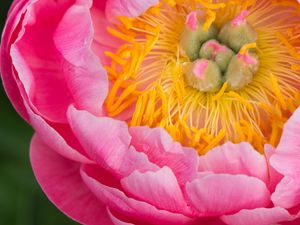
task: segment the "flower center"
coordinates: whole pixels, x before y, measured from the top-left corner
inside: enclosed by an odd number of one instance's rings
[[[185,26],[182,32],[180,42],[180,51],[182,55],[187,57],[192,61],[185,64],[185,80],[190,86],[204,92],[217,92],[226,81],[227,90],[239,90],[251,82],[254,74],[258,71],[258,60],[255,52],[249,53],[250,48],[256,48],[256,43],[257,37],[256,32],[246,20],[246,16],[248,15],[248,11],[242,11],[238,16],[231,21],[225,24],[219,31],[213,24],[205,27],[205,23],[199,19],[196,12],[192,12],[187,16]],[[219,44],[219,41],[226,45]]]
[[[296,1],[277,1],[273,0],[247,1],[225,0],[221,2],[198,0],[164,0],[137,18],[118,17],[118,22],[106,30],[113,36],[119,38],[122,43],[115,51],[105,52],[110,61],[105,67],[109,75],[111,86],[105,105],[108,115],[127,121],[132,126],[164,127],[172,137],[186,146],[194,147],[200,154],[204,154],[216,145],[229,141],[236,143],[246,141],[252,143],[257,150],[262,152],[265,143],[277,146],[282,130],[283,124],[300,104],[299,90],[300,86],[300,55],[298,51],[300,47],[300,8]]]

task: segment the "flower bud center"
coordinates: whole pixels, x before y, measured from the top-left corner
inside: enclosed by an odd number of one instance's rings
[[[205,21],[194,11],[187,15],[185,26],[182,32],[180,43],[180,51],[182,55],[188,57],[191,62],[190,69],[186,70],[185,78],[188,84],[200,91],[207,92],[218,91],[226,81],[228,85],[228,90],[239,90],[250,83],[258,69],[259,61],[254,51],[249,53],[250,49],[255,49],[257,36],[256,32],[247,21],[248,11],[243,11],[236,17],[221,27],[219,31],[213,23],[208,29],[204,29]]]

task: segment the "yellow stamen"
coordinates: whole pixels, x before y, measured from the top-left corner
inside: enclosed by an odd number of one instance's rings
[[[207,18],[203,26],[204,31],[208,31],[208,30],[216,19],[216,13],[214,11],[208,10],[207,13]]]
[[[284,98],[280,89],[280,87],[278,83],[278,81],[274,75],[272,74],[270,75],[271,81],[272,89],[278,100],[284,110],[288,109],[287,108],[286,102]]]
[[[257,48],[257,44],[255,43],[248,43],[250,44],[245,44],[241,49],[239,53],[242,55],[245,55],[248,51],[249,49],[253,49]]]
[[[214,96],[213,97],[212,101],[216,101],[220,99],[224,94],[227,88],[228,88],[228,84],[229,83],[225,82],[219,92]]]

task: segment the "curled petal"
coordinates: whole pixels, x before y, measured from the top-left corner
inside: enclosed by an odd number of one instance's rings
[[[286,208],[291,208],[300,204],[300,183],[299,176],[295,177],[291,177],[285,176],[281,181],[276,187],[275,192],[272,194],[271,199],[274,204],[274,205]]]
[[[155,164],[150,163],[146,155],[142,153],[137,152],[134,148],[130,146],[131,137],[128,131],[128,128],[126,123],[106,117],[97,117],[86,111],[80,111],[71,106],[68,111],[68,116],[72,130],[90,157],[100,165],[109,170],[116,175],[120,177],[127,176],[135,170],[143,171],[154,170],[158,168]]]
[[[288,211],[284,209],[279,207],[274,207],[276,208],[259,208],[251,210],[244,209],[237,213],[233,215],[223,216],[221,217],[223,221],[227,224],[242,225],[265,225],[276,224],[280,222],[294,220],[293,216],[290,215]]]
[[[79,172],[80,168],[80,164],[67,159],[61,156],[44,144],[38,136],[34,136],[30,148],[30,157],[34,173],[43,190],[51,201],[63,212],[78,222],[89,225],[97,225],[102,224],[109,225],[113,225],[110,218],[107,213],[106,206],[97,199],[90,191],[83,182]]]
[[[211,174],[195,180],[186,184],[186,192],[192,204],[199,212],[202,216],[218,216],[235,213],[243,209],[250,209],[267,206],[270,202],[270,194],[265,184],[260,180],[256,178],[243,175],[215,174]]]
[[[11,47],[11,55],[13,64],[29,98],[32,103],[32,107],[48,120],[54,122],[66,122],[66,112],[69,105],[74,103],[77,107],[86,109],[96,114],[100,114],[103,101],[106,95],[107,89],[107,85],[106,74],[97,60],[97,58],[90,50],[92,42],[93,32],[92,22],[89,9],[91,1],[79,1],[73,5],[71,1],[52,1],[37,1],[28,8],[23,21],[21,30],[17,39]],[[81,19],[72,24],[74,16]],[[70,39],[70,33],[74,35]]]
[[[181,191],[177,180],[171,169],[167,167],[163,167],[163,168],[155,172],[151,172],[141,173],[137,171],[126,177],[121,180],[122,187],[133,196],[138,199],[149,203],[155,206],[160,209],[164,209],[173,212],[186,212],[188,211],[186,202]]]
[[[272,165],[276,170],[285,175],[289,175],[294,176],[292,175],[300,174],[300,108],[298,108],[293,114],[285,125],[281,139],[279,144],[274,155],[271,157],[270,161]]]
[[[164,210],[160,210],[153,206],[145,202],[139,201],[132,198],[128,197],[120,190],[114,187],[108,186],[95,179],[84,166],[81,171],[81,175],[84,181],[93,193],[111,209],[130,217],[146,222],[150,221],[155,224],[186,224],[192,221],[192,219],[183,215],[170,212]]]
[[[221,146],[215,148],[210,151],[205,155],[200,157],[199,162],[199,170],[203,172],[206,171],[211,171],[215,173],[242,174],[250,176],[256,177],[267,183],[268,177],[268,173],[267,166],[265,158],[256,151],[253,148],[249,143],[244,142],[239,144],[234,144],[229,142]]]
[[[167,166],[172,169],[180,184],[184,184],[189,181],[196,177],[198,164],[198,155],[194,149],[184,148],[178,143],[174,141],[164,129],[160,128],[151,129],[148,127],[130,127],[130,133],[132,137],[132,144],[136,149],[138,151],[145,153],[148,157],[150,161],[156,164],[161,167]]]

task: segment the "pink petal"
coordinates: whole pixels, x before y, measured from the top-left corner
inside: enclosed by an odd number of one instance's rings
[[[130,175],[122,179],[121,182],[123,189],[131,194],[130,195],[142,201],[144,201],[153,205],[160,209],[164,209],[173,212],[188,212],[187,204],[184,198],[181,190],[175,176],[170,168],[165,167],[155,172],[149,172],[143,173],[135,171]]]
[[[149,0],[145,1],[137,0],[107,0],[106,10],[106,14],[108,18],[114,18],[117,16],[137,17],[138,16],[149,9],[151,7],[159,3],[159,0]]]
[[[271,165],[279,172],[285,175],[291,175],[300,174],[300,108],[298,108],[293,114],[285,125],[281,139],[279,144],[274,155],[270,158]]]
[[[285,176],[277,186],[275,191],[272,195],[272,200],[275,206],[280,206],[286,208],[291,208],[296,206],[300,204],[300,183],[299,179],[300,169],[300,134],[299,136],[300,128],[300,108],[298,108],[293,114],[285,125],[281,139],[279,144],[275,152],[270,159],[271,165],[279,172]]]
[[[46,121],[32,111],[29,106],[25,105],[29,116],[30,125],[31,124],[37,133],[37,134],[43,141],[45,143],[49,146],[55,151],[61,155],[69,159],[80,162],[85,163],[91,163],[91,160],[90,160],[76,149],[73,148],[67,143],[65,138],[53,128],[55,126],[50,126]],[[64,133],[67,132],[64,128]]]
[[[270,202],[270,194],[265,184],[260,180],[256,178],[243,175],[215,174],[202,177],[186,184],[186,192],[192,204],[199,212],[202,216],[218,216],[235,213],[243,209],[250,209],[267,206]]]
[[[274,192],[277,185],[282,179],[283,177],[283,175],[277,172],[270,163],[270,158],[271,158],[274,153],[275,155],[276,150],[273,146],[269,145],[265,145],[265,156],[267,161],[269,174],[269,179],[268,188],[272,194]]]
[[[94,29],[93,45],[92,46],[93,51],[101,60],[102,64],[109,65],[110,65],[111,59],[104,54],[106,51],[115,52],[119,46],[120,46],[124,43],[119,39],[107,32],[107,27],[112,27],[113,26],[107,19],[105,15],[105,9],[106,0],[102,1],[93,1],[93,6],[91,9],[91,13]]]
[[[238,174],[244,174],[250,176],[256,177],[267,183],[268,179],[268,172],[265,157],[261,155],[256,151],[253,148],[249,143],[244,142],[239,144],[234,144],[230,142],[217,147],[208,152],[206,155],[200,157],[199,162],[199,171],[211,171],[215,173]]]
[[[281,181],[276,187],[275,192],[272,194],[271,199],[275,206],[279,206],[285,208],[291,208],[296,206],[300,204],[300,182],[299,175],[295,177],[287,177],[289,176],[284,177]]]
[[[15,66],[21,81],[25,88],[26,92],[36,109],[47,119],[54,122],[66,122],[66,110],[70,104],[74,104],[80,107],[84,107],[94,113],[99,114],[104,97],[106,93],[105,87],[105,74],[96,59],[91,53],[89,49],[92,41],[92,29],[89,9],[90,1],[85,1],[72,5],[71,1],[38,1],[28,8],[23,23],[23,28],[17,40],[13,45],[11,49],[11,55]],[[62,36],[62,31],[67,25],[72,25],[70,33],[68,30],[68,35],[75,33],[76,37],[68,41],[66,36]],[[57,46],[57,40],[68,42],[68,46],[64,48],[60,45]],[[70,18],[78,17],[82,19],[76,20],[76,24],[66,23]],[[66,50],[74,49],[76,48],[77,52],[73,50],[67,54]],[[81,59],[85,57],[90,62],[88,63]],[[78,59],[75,54],[84,56]],[[83,86],[88,84],[89,88]]]
[[[75,105],[77,108],[86,110],[97,115],[101,112],[103,102],[106,97],[108,90],[108,81],[106,72],[99,63],[99,59],[94,54],[91,50],[91,44],[93,41],[94,31],[92,25],[92,19],[90,15],[90,5],[87,4],[75,5],[68,9],[59,24],[54,35],[54,41],[57,48],[66,61],[66,70],[69,72],[64,75],[69,89],[75,101]],[[78,21],[73,18],[82,18]]]
[[[120,190],[116,188],[108,186],[104,184],[92,177],[87,168],[86,167],[81,170],[81,174],[83,179],[86,184],[95,195],[111,209],[126,216],[134,218],[141,221],[150,222],[156,224],[186,224],[192,220],[184,215],[172,213],[164,210],[160,210],[153,206],[145,202],[139,201],[132,198],[128,197]]]
[[[289,213],[288,211],[282,208],[276,207],[274,208],[259,208],[251,210],[242,210],[239,212],[233,215],[226,216],[222,216],[222,219],[225,223],[235,225],[265,225],[276,224],[280,222],[286,221],[293,220],[293,218]]]
[[[79,164],[62,157],[48,147],[35,135],[32,140],[30,156],[32,165],[35,175],[43,190],[51,201],[64,213],[75,220],[83,224],[92,225],[97,225],[102,224],[109,225],[113,225],[110,218],[107,213],[106,208],[89,190],[82,181],[79,171]]]
[[[148,157],[150,161],[156,164],[161,167],[167,166],[172,169],[180,184],[184,184],[189,181],[196,177],[198,164],[198,155],[194,149],[184,148],[178,143],[174,141],[164,129],[160,128],[151,129],[147,127],[131,127],[129,131],[132,136],[132,144],[136,149],[137,151],[144,152]]]
[[[20,94],[15,71],[12,65],[12,60],[10,56],[10,50],[11,44],[15,42],[18,37],[24,17],[23,17],[25,12],[28,7],[33,4],[33,1],[14,1],[10,9],[6,23],[5,28],[4,26],[1,42],[1,55],[0,60],[1,68],[0,75],[2,79],[3,85],[7,94],[9,98],[16,110],[24,119],[28,121],[28,117],[27,112],[25,108],[23,100]]]
[[[107,210],[109,215],[111,219],[114,224],[115,225],[135,225],[132,223],[128,223],[120,220],[120,219],[113,215],[113,214],[108,208]]]
[[[71,127],[74,133],[91,158],[95,160],[100,165],[109,170],[116,175],[122,177],[127,176],[135,170],[137,169],[141,171],[157,170],[157,166],[149,162],[147,156],[144,154],[138,153],[134,148],[130,146],[131,137],[128,132],[128,128],[126,123],[105,117],[97,117],[86,111],[81,111],[77,110],[73,107],[69,107],[68,115]]]
[[[279,225],[299,225],[300,223],[300,219],[297,219],[293,221],[285,222],[284,222]]]

